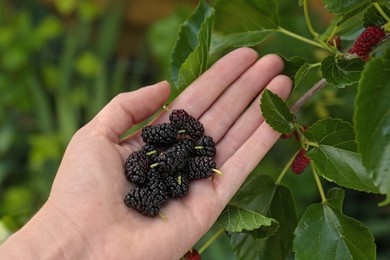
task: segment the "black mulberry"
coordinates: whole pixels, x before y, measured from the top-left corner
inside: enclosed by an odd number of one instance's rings
[[[147,173],[149,169],[149,166],[148,161],[144,152],[140,151],[135,151],[128,157],[125,163],[125,175],[127,180],[134,183],[138,185],[144,183],[147,177]]]
[[[208,136],[203,136],[201,137],[200,137],[196,144],[196,151],[197,155],[202,156],[207,156],[212,157],[214,156],[216,152],[215,143],[212,137]]]
[[[178,130],[185,130],[185,133],[189,135],[189,136],[193,138],[197,138],[201,137],[204,133],[204,128],[202,124],[196,119],[187,113],[185,110],[181,109],[174,109],[170,114],[169,119],[172,124],[175,125]]]
[[[189,189],[189,184],[190,182],[188,177],[186,173],[181,171],[179,171],[172,175],[167,176],[165,180],[165,182],[167,186],[167,190],[171,198],[176,198],[185,196],[188,193]]]
[[[127,206],[132,208],[136,210],[141,214],[153,217],[157,215],[161,207],[168,199],[168,194],[166,185],[156,174],[150,173],[150,177],[148,181],[143,185],[137,187],[129,192],[125,197],[124,201]]]
[[[178,142],[173,145],[168,149],[161,153],[159,155],[156,159],[155,167],[160,171],[158,172],[163,172],[167,174],[174,172],[181,169],[186,165],[187,161],[190,157],[192,149],[194,151],[194,146],[193,142],[189,139],[179,139]]]
[[[187,164],[188,176],[190,180],[209,178],[210,177],[214,174],[214,169],[216,168],[216,164],[212,157],[204,156],[197,156],[199,157],[194,157],[189,159]]]
[[[165,123],[161,124],[144,126],[142,129],[141,137],[145,143],[154,145],[159,146],[164,146],[169,145],[175,142],[176,142],[177,130],[177,128],[173,125],[168,123]]]

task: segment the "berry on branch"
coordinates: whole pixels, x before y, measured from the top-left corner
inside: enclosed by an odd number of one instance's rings
[[[367,58],[370,53],[376,45],[377,45],[382,41],[385,36],[385,32],[381,27],[375,26],[369,26],[358,36],[353,46],[349,51],[349,53],[358,55],[360,57]]]
[[[310,159],[307,157],[305,155],[307,151],[303,149],[301,149],[294,159],[291,165],[291,169],[294,173],[299,174],[301,174],[309,164],[310,163]]]

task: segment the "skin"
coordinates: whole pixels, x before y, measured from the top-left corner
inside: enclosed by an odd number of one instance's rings
[[[123,166],[129,154],[143,145],[139,132],[124,138],[120,138],[129,128],[151,116],[162,107],[169,97],[170,85],[165,81],[131,92],[120,94],[110,102],[87,124],[75,133],[67,148],[60,165],[48,200],[30,221],[20,230],[12,235],[0,248],[0,259],[179,259],[208,231],[231,198],[235,194],[246,178],[278,139],[279,135],[267,125],[261,115],[259,100],[262,90],[266,87],[283,98],[287,98],[291,90],[291,79],[281,74],[283,67],[283,61],[276,55],[267,55],[259,59],[256,52],[248,48],[240,48],[229,53],[218,61],[170,104],[170,109],[182,108],[203,123],[207,134],[213,137],[217,145],[216,163],[224,175],[216,175],[212,178],[192,182],[189,194],[183,198],[169,201],[161,210],[168,220],[158,217],[152,218],[144,216],[125,206],[123,199],[132,186],[124,179]],[[168,112],[163,110],[152,123],[168,122]]]

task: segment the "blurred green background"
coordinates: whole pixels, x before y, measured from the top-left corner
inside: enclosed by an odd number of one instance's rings
[[[89,120],[116,94],[169,78],[170,54],[177,36],[179,27],[197,4],[197,0],[40,0],[0,0],[0,243],[10,234],[18,229],[38,210],[48,197],[51,185],[66,145],[75,131]],[[378,259],[390,259],[390,228],[389,207],[382,208],[376,207],[382,197],[347,190],[344,213],[361,221],[370,228],[376,238],[378,249]],[[319,118],[333,116],[352,121],[355,90],[351,88],[343,90],[325,88],[304,107],[299,116],[301,122],[309,125]],[[315,64],[325,53],[282,35],[275,35],[261,45],[254,48],[261,54],[278,53],[285,57],[302,56]],[[311,175],[307,172],[299,176],[288,174],[283,183],[293,191],[299,217],[309,204],[319,202],[319,195]],[[291,140],[280,140],[255,170],[275,176],[280,172],[286,162],[298,148],[298,144]],[[285,28],[309,38],[302,11],[297,1],[278,0],[281,25]],[[203,255],[203,259],[235,259],[226,236],[221,236]],[[323,8],[322,0],[311,0],[310,5],[314,24],[318,31],[323,31],[333,18]],[[294,100],[315,83],[320,77],[318,71],[310,71],[290,99]],[[196,246],[201,246],[219,227],[214,227]],[[331,184],[327,183],[325,187],[330,188]]]

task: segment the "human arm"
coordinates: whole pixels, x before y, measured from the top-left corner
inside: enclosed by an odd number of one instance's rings
[[[247,48],[241,48],[229,53],[218,61],[192,84],[171,104],[170,108],[183,108],[203,123],[207,134],[213,137],[217,145],[216,164],[224,174],[211,179],[193,181],[188,195],[181,199],[169,201],[162,209],[168,220],[146,217],[133,210],[126,207],[123,200],[130,187],[123,174],[124,162],[129,154],[143,145],[139,132],[124,138],[120,137],[135,124],[140,123],[161,108],[168,98],[170,89],[167,82],[163,82],[131,92],[120,94],[115,98],[93,119],[76,133],[69,144],[57,173],[49,198],[42,208],[27,224],[0,247],[0,256],[11,256],[22,259],[62,259],[179,259],[211,227],[225,206],[236,192],[249,174],[280,136],[265,123],[260,112],[259,99],[262,89],[266,87],[284,98],[288,97],[291,87],[291,81],[285,76],[279,75],[283,68],[282,60],[275,55],[268,55],[258,60],[256,52]],[[168,112],[162,111],[153,123],[159,123],[168,121]]]

